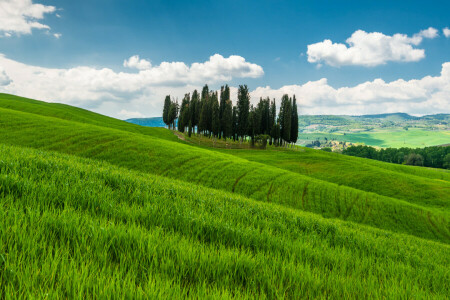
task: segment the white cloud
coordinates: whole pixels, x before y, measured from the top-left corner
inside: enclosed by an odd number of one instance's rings
[[[447,27],[443,29],[443,33],[446,38],[449,38],[450,36],[450,29]]]
[[[156,116],[160,115],[160,109],[165,95],[170,94],[181,98],[185,93],[196,88],[200,89],[204,83],[212,84],[238,78],[258,77],[264,74],[262,67],[245,61],[241,56],[232,56],[225,58],[218,54],[211,56],[208,61],[201,63],[193,63],[190,67],[182,62],[163,62],[159,65],[135,73],[121,72],[116,72],[108,68],[98,69],[85,66],[81,66],[68,69],[54,69],[27,65],[8,58],[0,54],[0,68],[4,69],[12,81],[9,85],[0,87],[0,92],[4,92],[47,101],[56,101],[91,109],[110,115],[115,116],[126,106],[128,111],[140,111],[145,115]]]
[[[116,72],[108,68],[98,69],[83,66],[67,69],[53,69],[27,65],[7,58],[0,54],[0,91],[41,100],[61,102],[93,110],[97,112],[119,118],[160,116],[165,95],[170,94],[181,101],[183,95],[196,89],[200,90],[203,84],[223,83],[233,78],[246,78],[263,75],[263,71],[260,66],[247,62],[241,57],[232,56],[225,58],[219,55],[211,56],[207,62],[195,63],[189,66],[181,62],[164,62],[158,65],[136,73]],[[378,79],[353,86],[336,88],[329,85],[326,78],[297,85],[284,86],[278,89],[267,87],[259,87],[251,92],[252,102],[257,102],[259,98],[268,96],[280,100],[283,94],[296,94],[301,114],[364,114],[368,113],[405,112],[415,114],[438,113],[450,112],[450,62],[443,63],[441,74],[437,76],[427,76],[420,79],[407,80],[400,79],[390,82]],[[231,98],[236,104],[237,88],[231,87]]]
[[[53,6],[48,6],[40,4],[33,4],[31,0],[0,0],[0,32],[5,32],[5,34],[9,34],[13,33],[20,34],[31,34],[32,29],[51,29],[48,25],[38,22],[38,20],[42,20],[45,14],[53,13],[57,9]]]
[[[323,42],[307,45],[308,62],[313,63],[324,63],[336,67],[348,65],[357,65],[369,67],[385,64],[390,61],[405,62],[419,61],[425,57],[425,51],[422,49],[413,48],[422,42],[423,38],[427,38],[431,39],[437,37],[438,33],[436,29],[430,27],[410,37],[404,34],[396,34],[389,36],[379,32],[374,32],[368,33],[362,30],[357,30],[345,41],[348,45],[340,43],[334,43],[330,40],[326,38]]]
[[[4,69],[0,66],[0,87],[9,85],[12,81],[6,73]]]
[[[136,111],[127,111],[126,109],[122,109],[118,114],[120,116],[124,119],[137,118],[141,118],[145,116],[141,113]]]
[[[294,85],[284,86],[278,89],[272,89],[268,87],[259,87],[250,93],[253,101],[266,96],[279,100],[283,94],[296,95],[302,114],[356,114],[402,112],[414,114],[441,113],[450,113],[450,61],[442,65],[441,75],[435,77],[427,76],[421,79],[415,79],[407,81],[400,79],[390,82],[379,79],[362,83],[352,87],[333,88],[328,83],[326,78],[308,82],[302,85]]]
[[[147,60],[139,58],[139,55],[133,55],[135,56],[131,56],[128,60],[124,60],[123,65],[125,67],[131,68],[135,68],[141,70],[147,70],[151,68],[151,62]]]
[[[429,29],[422,30],[417,34],[415,36],[432,39],[438,37],[438,30],[432,27],[427,28]]]
[[[52,35],[57,39],[58,39],[63,35],[59,33],[56,33]]]

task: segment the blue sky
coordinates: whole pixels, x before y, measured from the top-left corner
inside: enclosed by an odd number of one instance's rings
[[[443,64],[450,61],[450,37],[446,37],[442,29],[450,27],[450,3],[446,1],[181,1],[62,1],[0,0],[0,17],[10,13],[9,18],[0,18],[0,53],[4,56],[0,61],[0,90],[49,101],[62,102],[83,107],[119,118],[159,115],[164,93],[179,97],[206,82],[214,89],[225,83],[235,86],[245,83],[249,85],[254,100],[265,95],[278,98],[285,92],[299,93],[303,113],[339,114],[344,113],[374,113],[403,111],[415,114],[450,112],[449,81]],[[161,63],[183,62],[188,68],[194,63],[206,63],[215,53],[224,58],[203,66],[199,71],[188,70],[183,80],[174,79],[180,71],[175,65],[169,66],[169,71],[161,67]],[[123,61],[135,55],[152,64],[139,70],[125,67]],[[2,4],[21,3],[20,11],[31,6],[34,13],[23,15],[2,11]],[[31,28],[10,25],[20,18],[27,24],[37,22],[43,26]],[[170,79],[156,80],[144,72],[151,72]],[[354,37],[355,50],[345,41],[359,31]],[[114,87],[103,82],[99,78],[117,82]],[[40,16],[36,10],[43,9],[38,3],[49,9]],[[32,76],[40,72],[47,81]],[[425,77],[430,75],[434,81],[430,84]],[[243,58],[226,60],[233,55]],[[308,46],[315,44],[315,48],[308,52]],[[393,40],[396,33],[404,36]],[[373,47],[390,47],[377,50]],[[323,43],[327,38],[331,44]]]

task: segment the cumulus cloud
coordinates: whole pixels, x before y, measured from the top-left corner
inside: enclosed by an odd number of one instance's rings
[[[422,42],[424,38],[432,39],[438,36],[438,31],[434,28],[430,27],[417,33],[410,37],[404,34],[396,34],[389,36],[379,32],[373,32],[369,33],[362,30],[357,30],[345,41],[348,45],[341,43],[334,43],[330,40],[326,39],[322,42],[308,45],[307,50],[308,62],[313,63],[324,63],[336,67],[348,65],[356,65],[370,67],[385,64],[390,61],[401,62],[408,62],[419,61],[425,57],[425,51],[422,49],[413,48]]]
[[[0,54],[0,66],[8,75],[13,82],[9,85],[0,87],[0,92],[5,92],[47,101],[56,101],[91,109],[104,113],[115,116],[125,107],[119,107],[131,102],[135,103],[135,107],[126,107],[130,111],[141,111],[139,105],[146,105],[145,114],[156,116],[160,114],[160,106],[166,94],[181,96],[185,93],[201,86],[206,83],[212,84],[237,78],[248,78],[258,77],[264,74],[262,67],[246,61],[243,57],[237,56],[224,57],[218,54],[213,55],[205,62],[193,64],[189,66],[182,62],[163,62],[159,65],[140,70],[136,73],[118,72],[108,68],[99,69],[86,66],[81,66],[68,69],[56,69],[27,65],[8,58]],[[135,62],[139,65],[140,60],[137,56]],[[113,107],[117,111],[110,111]]]
[[[432,27],[427,28],[429,29],[422,30],[417,34],[413,36],[427,38],[432,39],[438,37],[438,30]]]
[[[253,101],[266,96],[279,100],[283,94],[296,95],[302,114],[356,114],[402,112],[414,114],[439,113],[450,112],[450,61],[442,65],[440,76],[427,76],[423,78],[406,81],[402,79],[389,82],[379,79],[362,83],[352,87],[335,88],[329,85],[326,78],[308,82],[302,85],[292,85],[284,86],[278,89],[273,89],[268,86],[256,88],[251,94]]]
[[[147,60],[139,58],[139,55],[133,55],[135,56],[131,56],[128,60],[124,60],[123,65],[125,67],[131,68],[135,68],[141,70],[147,70],[151,68],[151,62]]]
[[[164,97],[169,94],[181,100],[184,94],[195,89],[200,90],[203,84],[220,84],[234,78],[249,78],[263,75],[263,70],[260,66],[247,62],[242,57],[232,56],[225,58],[217,54],[212,56],[205,62],[193,64],[189,66],[182,62],[165,62],[137,72],[117,72],[108,68],[99,69],[83,66],[67,69],[53,69],[27,65],[7,58],[0,54],[0,91],[41,100],[61,102],[93,110],[100,113],[123,119],[134,117],[153,116],[161,116]],[[415,114],[437,113],[450,112],[450,62],[443,63],[440,75],[423,77],[419,79],[407,80],[400,79],[389,82],[379,79],[372,80],[348,87],[334,87],[329,84],[326,78],[297,85],[288,85],[275,90],[269,87],[259,87],[251,91],[252,102],[256,103],[260,97],[276,98],[278,102],[283,94],[296,94],[301,114],[357,114],[395,112],[405,112]],[[236,104],[237,88],[231,86],[231,98]]]
[[[54,13],[56,9],[54,6],[48,6],[40,4],[36,4],[32,3],[32,0],[0,0],[0,31],[10,35],[11,33],[20,34],[30,34],[33,29],[50,29],[49,26],[38,21],[43,19],[45,14]]]
[[[57,39],[58,39],[63,35],[59,33],[56,33],[52,35]]]
[[[450,29],[447,27],[443,29],[443,33],[446,38],[449,38],[450,36]]]

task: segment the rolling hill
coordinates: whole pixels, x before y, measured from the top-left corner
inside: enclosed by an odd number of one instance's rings
[[[449,216],[450,174],[445,171],[395,165],[301,148],[296,151],[284,149],[259,150],[220,150],[203,147],[178,139],[170,130],[139,126],[68,106],[48,103],[2,94],[0,98],[0,238],[1,296],[21,293],[40,297],[47,291],[50,295],[71,298],[86,295],[136,297],[158,297],[291,298],[295,295],[342,298],[351,294],[363,297],[444,297],[449,288],[450,231]]]

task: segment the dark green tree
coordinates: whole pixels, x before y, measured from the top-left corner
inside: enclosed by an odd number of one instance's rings
[[[414,153],[411,153],[405,157],[405,159],[404,163],[407,165],[419,166],[423,166],[423,160],[424,162],[422,155]]]
[[[296,99],[295,95],[293,95],[292,110],[291,123],[291,127],[290,142],[295,144],[297,142],[298,138],[298,134],[299,124]]]
[[[282,98],[280,108],[279,116],[281,131],[281,139],[286,143],[290,143],[291,123],[292,107],[292,103],[287,94],[286,94],[282,96]]]
[[[277,115],[275,99],[272,99],[274,100],[270,103],[269,116],[269,129],[268,131],[271,137],[269,141],[269,144],[272,145],[273,141],[276,138],[271,134],[275,131],[273,131],[273,127],[276,126],[276,113]]]
[[[178,117],[178,112],[179,108],[178,101],[174,102],[172,101],[170,105],[169,111],[168,116],[169,114],[169,130],[171,125],[173,130],[175,127],[176,120]]]
[[[222,120],[223,127],[222,128],[221,126],[224,139],[230,138],[232,136],[233,118],[233,108],[231,100],[227,100],[226,102]]]
[[[197,128],[196,132],[197,130],[198,133],[198,128],[200,116],[201,108],[199,95],[197,91],[198,90],[194,90],[193,94],[192,94],[190,110],[192,123],[193,131],[196,126]]]
[[[223,129],[226,125],[224,121],[224,113],[226,106],[227,101],[230,100],[230,90],[228,85],[225,85],[225,87],[223,86],[221,87],[220,96],[219,114],[220,120],[220,132],[219,137],[221,137],[223,130]]]
[[[190,118],[189,108],[190,102],[190,93],[186,94],[185,95],[182,101],[179,114],[178,123],[178,131],[183,132],[185,132],[186,128],[189,124]]]
[[[201,103],[201,110],[199,122],[199,132],[204,134],[205,135],[207,134],[208,126],[208,118],[210,117],[209,113],[209,103],[208,105],[209,99],[209,94],[204,97],[206,98],[202,98]]]
[[[278,119],[275,125],[274,123],[274,125],[271,130],[271,136],[273,140],[273,144],[277,145],[276,146],[280,145],[281,139],[281,132],[280,123]]]
[[[250,97],[247,85],[240,85],[238,90],[237,111],[237,134],[239,138],[243,141],[245,137],[248,130],[249,122]]]
[[[211,130],[213,134],[214,137],[219,137],[220,125],[220,120],[219,113],[220,115],[219,108],[219,104],[216,96],[213,96],[211,99],[212,105],[211,103],[212,119],[212,126]]]
[[[239,137],[237,137],[237,107],[235,106],[233,106],[232,113],[232,135],[233,141],[237,141],[235,140]]]
[[[169,118],[169,113],[171,102],[170,94],[169,96],[168,94],[165,98],[163,110],[163,122],[168,126],[170,125]]]

